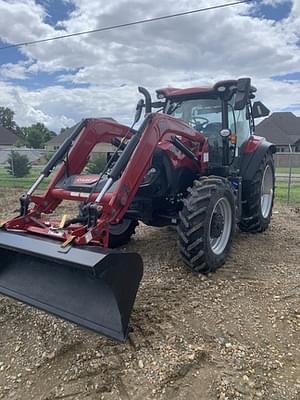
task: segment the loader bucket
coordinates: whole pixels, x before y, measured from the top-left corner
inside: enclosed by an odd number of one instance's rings
[[[39,237],[4,231],[0,231],[0,293],[11,297],[107,336],[120,341],[125,341],[128,334],[128,323],[138,288],[143,272],[142,258],[137,253],[126,253],[114,252],[89,246],[83,248],[74,246],[63,249],[57,241],[46,240]]]

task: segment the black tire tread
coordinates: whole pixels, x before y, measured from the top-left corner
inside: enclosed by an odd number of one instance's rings
[[[177,227],[180,253],[185,264],[194,271],[202,273],[214,272],[218,268],[225,262],[225,257],[228,252],[215,263],[211,263],[206,253],[205,240],[205,229],[207,229],[207,220],[208,218],[207,209],[211,201],[213,194],[219,190],[226,190],[232,193],[231,184],[227,179],[213,176],[202,177],[195,181],[192,187],[188,189],[188,194],[183,203],[184,205],[182,210],[179,214],[179,223]],[[233,212],[233,229],[234,231],[235,219]],[[229,248],[232,237],[232,234],[227,245]]]
[[[243,182],[242,197],[243,202],[241,219],[238,224],[241,231],[246,232],[255,233],[259,233],[264,231],[268,228],[272,214],[272,211],[274,199],[274,193],[273,196],[271,210],[269,215],[266,219],[262,217],[260,205],[261,199],[261,183],[264,170],[268,163],[272,164],[273,176],[274,179],[274,163],[272,155],[269,151],[264,157],[258,167],[254,177],[252,181],[247,181]]]

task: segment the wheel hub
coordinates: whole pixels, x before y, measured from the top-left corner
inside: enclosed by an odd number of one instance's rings
[[[274,184],[273,173],[271,167],[267,164],[264,171],[262,179],[261,188],[261,210],[263,218],[268,218],[272,209],[273,196]]]
[[[224,196],[219,199],[216,203],[212,212],[210,221],[209,226],[209,235],[210,245],[211,249],[214,254],[219,255],[224,251],[229,241],[232,227],[232,218],[233,218],[231,206],[228,199]]]
[[[222,214],[220,213],[215,213],[213,216],[211,224],[211,230],[210,234],[211,238],[218,238],[222,234],[224,227],[224,218]]]

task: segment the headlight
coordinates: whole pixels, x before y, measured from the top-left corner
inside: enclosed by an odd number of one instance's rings
[[[221,131],[220,129],[220,133],[219,131],[221,137],[229,137],[231,133],[231,130],[229,129],[222,129]]]

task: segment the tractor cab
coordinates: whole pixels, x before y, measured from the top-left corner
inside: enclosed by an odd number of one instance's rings
[[[217,82],[213,87],[197,87],[186,89],[167,88],[158,90],[157,95],[159,99],[166,99],[164,112],[174,117],[182,120],[206,137],[209,145],[209,158],[210,170],[220,169],[220,166],[227,167],[236,168],[239,151],[243,143],[245,143],[254,132],[255,127],[254,122],[254,118],[268,116],[269,110],[260,102],[251,103],[255,96],[256,88],[251,85],[250,78],[243,78],[236,80],[230,80]]]

